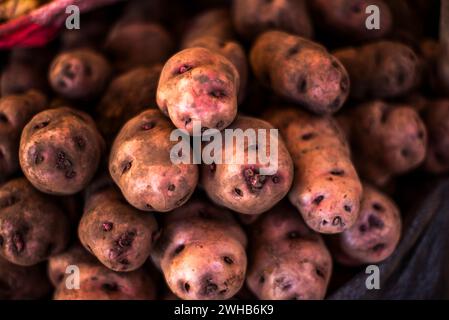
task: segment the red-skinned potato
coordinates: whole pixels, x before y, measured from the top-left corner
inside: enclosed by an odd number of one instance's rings
[[[245,251],[246,243],[246,236],[243,231],[233,218],[230,212],[214,206],[207,202],[194,199],[184,206],[164,216],[163,230],[152,255],[153,260],[160,268],[170,289],[180,298],[188,300],[194,300],[203,299],[207,300],[228,299],[235,295],[240,289],[244,282],[247,260]]]
[[[234,119],[237,113],[237,99],[240,83],[239,74],[233,63],[223,56],[208,49],[197,47],[183,50],[171,57],[165,64],[161,74],[157,91],[157,103],[162,112],[168,116],[177,128],[184,129],[192,135],[194,122],[200,122],[201,127],[221,130],[227,127]]]
[[[271,136],[270,130],[274,130],[273,126],[265,121],[255,118],[239,116],[229,128],[238,134],[241,130],[244,135],[247,130],[254,130],[256,138],[243,141],[242,150],[232,144],[226,143],[226,135],[223,136],[220,163],[202,164],[201,184],[212,201],[239,213],[257,215],[270,209],[286,195],[291,186],[293,178],[293,163],[281,136]],[[270,163],[263,163],[258,154],[264,152]],[[263,174],[260,169],[267,170],[271,166],[276,171]],[[265,132],[265,140],[259,138],[261,132]],[[250,154],[254,155],[254,163],[250,162]],[[233,155],[232,160],[228,161],[229,155]],[[276,160],[273,151],[278,155]],[[278,161],[276,163],[270,161]]]
[[[321,236],[308,228],[292,206],[282,203],[263,215],[251,228],[251,246],[252,254],[249,264],[247,278],[247,284],[250,289],[259,299],[268,300],[292,300],[324,299],[332,271],[332,260]]]
[[[357,219],[362,193],[362,186],[351,160],[349,145],[343,132],[336,121],[330,117],[318,117],[306,112],[291,108],[274,108],[264,116],[277,128],[279,128],[294,162],[295,174],[293,185],[289,193],[289,198],[292,204],[299,210],[308,226],[319,233],[339,233],[351,227]]]
[[[91,117],[82,111],[65,107],[51,109],[38,113],[25,127],[22,133],[19,151],[19,159],[22,170],[29,181],[42,192],[59,195],[67,195],[77,193],[86,187],[96,172],[104,146],[103,138],[99,134]]]
[[[335,258],[340,264],[351,266],[379,263],[389,257],[394,251],[399,241],[401,234],[401,218],[398,207],[388,196],[371,186],[364,184],[364,193],[361,205],[359,216],[355,224],[349,229],[340,234],[332,236],[331,241],[331,248]]]
[[[182,163],[174,164],[169,153],[177,142],[170,140],[170,134],[175,128],[165,116],[158,110],[147,110],[127,122],[116,137],[111,150],[109,161],[109,171],[114,181],[118,185],[127,201],[132,205],[140,210],[165,212],[170,211],[184,204],[191,196],[198,182],[198,167],[191,162],[187,164]]]
[[[340,109],[346,100],[349,92],[350,84],[348,74],[342,64],[321,45],[301,37],[278,31],[268,31],[259,36],[253,45],[250,54],[250,62],[256,78],[264,85],[271,88],[277,95],[296,103],[308,110],[318,114],[331,114]]]
[[[24,178],[18,178],[10,181],[0,186],[0,255],[4,258],[15,264],[26,266],[34,265],[47,259],[51,256],[59,253],[65,249],[69,240],[70,233],[68,215],[57,205],[56,200],[46,195],[39,192]]]
[[[34,115],[43,110],[47,102],[45,96],[37,91],[32,90],[20,95],[13,95],[5,96],[0,99],[0,182],[5,180],[17,171],[19,167],[18,153],[21,133],[25,125]]]

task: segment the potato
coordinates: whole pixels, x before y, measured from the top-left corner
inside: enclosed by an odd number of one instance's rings
[[[129,22],[125,22],[119,21],[113,29],[109,32],[105,45],[105,49],[111,57],[113,62],[113,66],[120,71],[124,71],[143,66],[151,66],[155,64],[162,63],[168,58],[172,51],[174,44],[170,34],[160,25],[155,23],[135,21]]]
[[[171,57],[166,63],[162,71],[157,91],[157,103],[162,112],[168,116],[177,128],[184,129],[192,135],[194,122],[199,122],[202,128],[213,128],[221,130],[227,127],[234,119],[237,113],[237,96],[239,91],[240,81],[238,72],[233,63],[223,56],[205,48],[196,47],[183,50]]]
[[[21,132],[28,121],[37,113],[43,110],[47,102],[45,96],[36,90],[32,90],[20,95],[13,95],[5,96],[0,99],[0,183],[19,170],[18,152]]]
[[[237,0],[233,0],[232,13],[234,25],[237,31],[243,36],[247,38],[253,38],[259,34],[270,29],[277,29],[308,38],[312,38],[313,34],[313,26],[308,14],[306,0],[269,1],[263,0],[249,0],[245,1]]]
[[[118,185],[127,201],[132,205],[140,210],[166,212],[182,205],[190,198],[197,184],[198,178],[198,167],[191,162],[187,164],[174,164],[171,159],[170,153],[176,142],[170,140],[170,133],[176,128],[157,110],[147,110],[128,121],[119,133],[114,142],[111,151],[109,161],[109,171],[114,181]]]
[[[48,77],[53,90],[66,99],[83,100],[92,100],[96,98],[101,94],[108,84],[111,73],[111,68],[107,60],[100,54],[90,49],[75,49],[75,50],[64,52],[58,55],[53,61],[50,67]]]
[[[348,75],[342,64],[321,45],[300,37],[277,31],[270,31],[259,36],[253,45],[250,54],[250,62],[256,78],[264,85],[271,88],[277,95],[299,104],[306,109],[318,114],[330,114],[336,112],[345,102],[349,92],[350,84]]]
[[[362,186],[350,158],[350,152],[348,143],[342,130],[334,119],[330,117],[320,117],[292,108],[273,108],[265,117],[278,129],[286,140],[287,147],[294,161],[295,175],[292,188],[289,193],[289,198],[292,204],[299,210],[308,226],[319,233],[339,233],[351,227],[357,219],[362,193]]]
[[[243,135],[248,130],[254,130],[256,136],[260,136],[261,132],[265,133],[265,140],[260,138],[246,139],[242,136],[242,147],[240,151],[237,145],[226,143],[226,136],[223,136],[220,163],[202,164],[201,183],[210,199],[216,203],[239,213],[257,215],[270,209],[286,195],[291,186],[293,178],[293,165],[292,160],[282,139],[277,136],[273,136],[273,142],[270,136],[271,124],[259,119],[249,117],[239,116],[229,129],[237,131],[241,130]],[[274,162],[266,163],[262,162],[258,152],[262,154],[272,161],[278,160],[276,164]],[[268,174],[260,173],[262,168],[267,170],[271,165],[275,171]],[[276,148],[277,159],[274,158],[271,148]],[[255,162],[249,160],[253,153]],[[227,160],[232,155],[232,159]],[[275,143],[274,147],[270,146]]]
[[[24,178],[18,178],[1,185],[0,190],[0,255],[4,258],[15,264],[26,266],[35,265],[64,250],[69,240],[69,222],[67,214],[58,206],[55,200],[35,190],[31,184]]]
[[[391,31],[393,22],[392,14],[389,7],[385,1],[379,0],[370,1],[350,0],[336,0],[332,1],[320,0],[310,0],[309,2],[313,12],[314,20],[326,33],[333,36],[337,35],[343,41],[347,39],[356,40],[369,40],[383,37]],[[380,14],[379,24],[379,29],[368,29],[366,25],[367,21],[370,22],[369,16],[373,13],[367,14],[366,11],[367,7],[373,5],[378,7]]]
[[[376,100],[359,105],[340,116],[349,125],[349,138],[353,148],[354,160],[357,169],[361,176],[370,182],[378,186],[385,186],[394,176],[406,173],[420,165],[424,160],[426,154],[427,132],[425,127],[417,112],[408,104],[392,104],[380,100]]]
[[[286,204],[280,204],[263,215],[251,228],[251,248],[252,254],[249,262],[247,278],[246,282],[251,291],[260,299],[267,300],[288,300],[324,299],[332,270],[332,259],[320,235],[309,229],[291,206]]]
[[[42,265],[28,266],[30,267],[20,266],[16,265],[0,257],[0,300],[30,300],[43,298],[47,296],[50,292],[51,287]]]
[[[123,125],[127,121],[141,112],[148,108],[156,108],[156,92],[160,73],[163,66],[158,64],[151,67],[138,67],[122,74],[115,78],[110,84],[97,108],[98,124],[100,130],[108,140],[112,140]]]
[[[22,133],[19,150],[19,159],[22,170],[29,181],[38,189],[46,193],[61,195],[73,194],[79,192],[89,183],[96,171],[104,148],[104,142],[97,130],[91,117],[85,113],[71,108],[63,107],[44,111],[36,115],[25,127]]]
[[[228,211],[214,206],[206,202],[196,199],[188,202],[184,207],[175,210],[168,214],[164,215],[163,230],[161,235],[152,254],[153,260],[160,268],[170,289],[181,299],[197,300],[228,299],[235,295],[240,289],[244,282],[247,260],[245,251],[246,243],[246,236]]]
[[[341,61],[349,74],[352,85],[350,95],[356,99],[378,99],[399,97],[404,95],[416,86],[420,77],[419,61],[413,50],[409,47],[398,42],[384,41],[380,41],[357,47],[352,47],[340,49],[332,53]]]
[[[101,185],[93,186],[94,190],[88,193],[85,204],[84,213],[79,224],[78,231],[79,238],[82,244],[97,257],[100,262],[110,269],[117,271],[134,271],[141,267],[149,257],[158,228],[156,220],[151,213],[144,213],[137,210],[126,203],[119,191],[113,186],[113,181],[101,181]]]
[[[394,251],[399,241],[401,234],[401,218],[398,207],[389,197],[370,185],[364,184],[363,188],[364,190],[359,216],[356,222],[352,227],[337,235],[333,235],[331,239],[331,248],[334,256],[338,263],[349,266],[353,266],[378,263],[389,257]]]

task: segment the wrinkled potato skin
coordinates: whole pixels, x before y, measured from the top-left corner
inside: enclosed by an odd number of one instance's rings
[[[351,227],[357,219],[362,193],[362,185],[351,161],[349,146],[342,130],[334,119],[327,117],[318,117],[305,112],[290,108],[284,109],[273,108],[271,113],[266,114],[266,119],[272,123],[276,128],[280,128],[282,136],[286,139],[286,145],[294,161],[295,171],[295,177],[289,193],[289,198],[292,204],[300,211],[306,224],[315,231],[322,233],[339,233]]]
[[[225,137],[222,137],[222,159],[221,164],[202,165],[201,184],[212,201],[239,213],[257,215],[270,209],[286,195],[291,186],[293,178],[293,162],[281,137],[276,140],[278,158],[277,171],[269,175],[261,175],[258,171],[262,168],[267,168],[271,165],[261,163],[258,156],[255,164],[249,163],[248,156],[248,149],[254,150],[254,145],[248,145],[248,141],[245,141],[245,150],[240,158],[233,143],[226,148]],[[248,129],[254,129],[258,135],[259,130],[269,130],[274,128],[265,121],[254,118],[241,116],[228,128],[233,129],[240,129],[244,132]],[[270,132],[266,132],[267,141],[256,141],[259,150],[265,150],[268,159],[270,156],[270,147],[271,143]],[[226,163],[226,158],[232,153],[235,157],[230,163]]]
[[[234,25],[238,32],[243,36],[247,38],[253,38],[259,34],[270,29],[277,29],[304,37],[309,38],[313,38],[313,27],[307,11],[307,5],[305,0],[289,0],[285,1],[279,0],[274,1],[256,0],[240,1],[242,0],[234,0],[232,7],[232,14]]]
[[[31,90],[24,94],[18,95],[13,95],[5,96],[0,99],[0,183],[19,170],[19,165],[18,154],[21,132],[28,121],[37,113],[43,110],[47,102],[45,97],[37,91]]]
[[[94,122],[89,115],[81,111],[65,107],[50,109],[37,114],[25,127],[22,133],[19,151],[19,159],[22,170],[29,181],[39,190],[46,193],[60,195],[67,195],[77,193],[87,186],[95,173],[100,161],[100,157],[104,149],[104,142],[97,130]]]
[[[160,73],[163,66],[158,64],[151,67],[141,67],[133,69],[117,77],[111,82],[102,99],[97,109],[98,119],[98,125],[100,130],[108,140],[112,140],[123,125],[127,121],[141,112],[148,108],[156,108],[156,92]]]
[[[182,205],[190,198],[198,182],[198,166],[193,164],[172,164],[170,157],[170,151],[177,142],[170,141],[170,133],[176,128],[157,110],[147,110],[128,121],[121,130],[113,144],[109,160],[109,169],[111,176],[122,192],[127,201],[132,205],[140,210],[166,212]]]
[[[247,261],[245,250],[247,238],[243,231],[233,218],[230,213],[223,209],[198,200],[192,200],[187,205],[164,216],[163,232],[157,243],[155,250],[152,255],[153,260],[160,268],[170,289],[181,299],[196,300],[200,299],[217,300],[229,299],[237,293],[244,283]]]
[[[38,265],[27,267],[16,265],[0,257],[0,300],[32,300],[46,297],[50,292],[51,286],[45,274],[45,270],[42,265]]]
[[[111,68],[107,60],[101,54],[89,49],[78,49],[62,53],[55,58],[51,64],[48,77],[53,90],[65,98],[70,99],[90,100],[101,94],[107,85],[111,74]]]
[[[409,105],[396,105],[377,100],[360,105],[348,111],[341,116],[349,127],[349,138],[353,147],[354,161],[360,175],[367,180],[378,186],[384,186],[395,176],[408,172],[420,165],[425,160],[427,141],[427,131],[417,112]]]
[[[84,212],[79,225],[78,232],[79,238],[81,242],[86,248],[90,248],[95,256],[107,267],[115,271],[133,271],[139,268],[143,265],[150,254],[155,236],[158,228],[157,223],[152,214],[140,212],[125,202],[121,194],[114,187],[110,186],[91,194],[87,197]]]
[[[177,128],[184,129],[192,135],[194,121],[200,121],[201,127],[221,130],[227,127],[234,119],[237,113],[237,96],[239,91],[240,81],[238,72],[233,63],[223,56],[205,48],[196,47],[182,50],[170,58],[165,64],[161,74],[157,91],[157,103],[162,112],[168,116]]]
[[[380,41],[357,47],[353,47],[340,49],[332,53],[341,61],[348,73],[351,81],[351,90],[350,95],[355,99],[373,99],[392,98],[402,96],[415,87],[419,80],[420,76],[420,70],[418,58],[412,49],[407,46],[397,42],[385,41]]]
[[[389,197],[378,190],[364,183],[364,194],[358,220],[351,228],[338,235],[332,236],[331,245],[336,260],[341,264],[350,266],[354,266],[366,264],[378,263],[389,257],[394,251],[400,239],[402,225],[399,210],[395,203]]]
[[[0,188],[0,255],[15,264],[26,266],[31,266],[43,261],[65,249],[69,239],[69,222],[67,214],[55,204],[55,200],[39,192],[24,178],[18,178],[5,183]]]
[[[292,299],[296,300],[317,299],[323,299],[325,295],[332,271],[332,259],[320,235],[309,229],[291,206],[284,204],[280,204],[262,216],[251,228],[253,254],[249,264],[247,276],[247,284],[250,289],[259,299],[268,300],[281,300]]]
[[[262,84],[271,88],[277,95],[299,104],[304,108],[318,114],[331,114],[340,109],[346,100],[349,92],[350,86],[348,74],[343,65],[322,46],[306,39],[278,31],[270,31],[259,36],[253,45],[250,54],[250,62],[255,76]]]

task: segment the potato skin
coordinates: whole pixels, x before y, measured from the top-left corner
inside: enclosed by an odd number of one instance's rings
[[[417,112],[409,105],[392,104],[377,100],[362,104],[344,113],[340,117],[349,127],[349,137],[353,150],[354,160],[357,170],[363,178],[378,186],[384,186],[395,176],[405,173],[417,167],[423,162],[426,155],[427,137],[427,131]]]
[[[237,0],[233,0],[232,9],[232,14],[234,25],[239,34],[247,38],[253,38],[259,34],[270,29],[276,29],[281,30],[311,39],[313,35],[313,26],[308,14],[306,0],[269,1],[259,0],[249,0],[245,1]]]
[[[65,107],[51,109],[41,112],[32,118],[30,122],[26,125],[22,133],[19,150],[19,159],[22,170],[29,181],[39,190],[46,193],[58,195],[67,195],[76,193],[85,188],[92,178],[99,164],[100,157],[104,149],[104,142],[97,130],[94,122],[89,115],[81,111]]]
[[[260,174],[260,168],[268,168],[270,164],[262,164],[258,156],[254,164],[248,162],[248,149],[257,152],[253,149],[257,146],[259,150],[265,149],[268,159],[270,155],[270,146],[271,142],[269,129],[275,129],[267,122],[256,118],[239,116],[228,129],[235,130],[255,130],[257,136],[261,130],[266,130],[266,137],[270,142],[257,140],[257,145],[248,145],[248,141],[245,141],[242,160],[239,160],[238,154],[233,143],[226,147],[225,137],[222,138],[222,163],[202,164],[201,184],[212,201],[239,213],[256,215],[268,210],[288,194],[293,179],[293,162],[280,135],[276,142],[278,147],[277,152],[278,156],[277,171],[269,175]],[[229,163],[225,160],[231,153],[235,158]]]
[[[348,74],[342,64],[322,46],[309,40],[282,32],[276,31],[268,31],[257,38],[250,52],[250,62],[256,78],[263,84],[271,88],[277,95],[299,104],[306,109],[318,114],[331,114],[340,109],[348,96],[350,85]]]
[[[166,281],[171,290],[181,299],[196,300],[229,299],[239,291],[244,282],[247,260],[245,250],[247,238],[245,234],[228,211],[214,206],[206,202],[195,199],[190,201],[184,206],[164,216],[163,231],[152,254],[153,261],[162,271]]]
[[[93,254],[108,268],[115,271],[134,271],[141,267],[149,257],[158,228],[156,220],[151,213],[142,213],[126,203],[121,194],[113,185],[112,180],[109,186],[105,185],[95,192],[87,196],[83,215],[79,224],[78,231],[79,239],[84,246],[91,249]]]
[[[182,205],[190,198],[198,182],[198,167],[194,164],[173,164],[170,158],[170,151],[177,142],[170,141],[170,133],[176,128],[157,110],[147,110],[128,121],[118,134],[112,146],[109,161],[109,169],[111,176],[122,192],[127,201],[139,210],[166,212]]]
[[[420,76],[419,60],[413,50],[409,47],[398,42],[384,41],[378,41],[358,47],[353,47],[340,49],[332,53],[341,61],[348,73],[352,84],[350,95],[355,99],[378,99],[400,97],[407,93],[418,83]]]
[[[51,256],[60,252],[65,249],[69,239],[69,222],[68,217],[64,211],[54,203],[57,201],[39,192],[24,178],[18,178],[5,183],[0,188],[0,255],[15,264],[26,266],[34,265],[47,259]]]
[[[45,96],[36,90],[31,90],[23,94],[5,96],[0,99],[0,182],[4,181],[13,174],[18,171],[19,167],[18,153],[21,133],[27,122],[37,113],[43,110],[47,102]]]
[[[50,292],[51,286],[45,273],[45,268],[41,265],[29,266],[27,267],[14,264],[0,257],[0,286],[1,284],[0,297],[1,300],[31,300],[45,298]]]
[[[292,299],[296,300],[317,299],[323,299],[325,295],[332,271],[332,261],[331,256],[325,245],[321,236],[308,228],[292,206],[282,203],[265,213],[261,217],[251,228],[251,246],[252,254],[249,264],[246,282],[251,291],[260,299],[267,300],[281,300]]]
[[[332,236],[331,241],[331,248],[335,258],[340,264],[351,266],[367,264],[378,263],[389,257],[394,251],[400,239],[402,226],[400,213],[398,208],[391,198],[370,185],[364,184],[364,192],[358,220],[351,228],[346,230],[340,234]]]
[[[272,113],[268,112],[265,116],[275,127],[280,128],[282,136],[286,139],[287,147],[294,161],[295,175],[292,188],[289,193],[290,202],[300,211],[306,224],[315,231],[322,233],[339,233],[351,227],[357,219],[362,193],[362,186],[350,158],[349,145],[342,130],[334,119],[330,117],[320,117],[292,108],[283,108],[274,107]]]
[[[205,48],[196,47],[182,50],[169,59],[162,70],[157,91],[157,103],[162,112],[168,116],[177,128],[185,129],[189,134],[193,134],[193,123],[198,120],[203,128],[215,128],[221,130],[227,127],[234,119],[237,113],[237,96],[239,91],[240,81],[238,72],[233,63],[223,56]]]
[[[162,65],[158,64],[150,67],[138,67],[122,74],[115,78],[110,84],[97,108],[98,124],[100,130],[108,140],[112,140],[123,125],[130,119],[148,108],[156,108],[156,92]]]

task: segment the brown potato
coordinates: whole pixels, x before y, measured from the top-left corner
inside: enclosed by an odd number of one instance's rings
[[[252,254],[249,264],[247,278],[247,284],[250,289],[259,299],[268,300],[284,300],[291,299],[295,300],[318,299],[324,299],[332,271],[332,259],[320,235],[312,231],[306,226],[301,218],[290,205],[280,204],[262,216],[251,228],[251,246]]]
[[[349,128],[349,137],[353,150],[354,161],[361,176],[375,185],[384,186],[395,176],[408,172],[420,165],[426,156],[427,132],[424,124],[415,110],[409,105],[392,104],[377,100],[359,105],[340,116]]]
[[[50,109],[37,114],[25,127],[22,133],[19,151],[19,158],[21,167],[28,180],[38,189],[46,193],[61,195],[73,194],[79,192],[89,183],[96,171],[104,148],[104,142],[97,130],[94,122],[89,115],[78,110],[62,107],[63,108]]]
[[[87,196],[83,215],[79,224],[78,231],[79,238],[82,244],[97,257],[100,262],[110,269],[117,271],[132,271],[136,270],[142,266],[150,255],[158,228],[156,220],[151,213],[145,213],[138,210],[127,204],[120,193],[113,185],[112,181],[105,181],[100,185],[95,187]]]
[[[240,81],[238,72],[233,63],[223,56],[205,48],[196,47],[183,50],[171,57],[165,65],[162,71],[157,92],[157,103],[162,112],[168,116],[177,128],[184,129],[192,135],[194,122],[199,121],[202,128],[215,128],[221,130],[227,127],[234,119],[237,113],[237,96],[239,91]]]
[[[308,38],[312,38],[313,34],[313,26],[308,14],[306,0],[269,1],[263,0],[248,0],[244,1],[238,0],[233,0],[232,11],[234,26],[241,35],[247,38],[252,38],[265,31],[272,29],[276,29],[284,31]]]
[[[4,181],[13,174],[18,171],[19,167],[18,153],[21,133],[27,122],[37,113],[43,110],[47,102],[46,97],[37,91],[32,90],[20,95],[13,95],[5,96],[0,99],[0,182]]]
[[[352,266],[367,264],[379,263],[389,257],[394,251],[399,241],[401,234],[401,218],[398,207],[389,197],[378,190],[364,183],[364,192],[359,217],[356,223],[349,229],[340,234],[332,236],[331,244],[331,248],[335,258],[340,264]]]
[[[341,129],[332,117],[318,117],[308,113],[291,108],[284,109],[274,108],[266,117],[276,128],[280,128],[281,133],[286,140],[287,147],[294,161],[295,171],[295,177],[289,193],[289,198],[292,204],[299,210],[308,226],[319,233],[339,233],[351,227],[357,219],[362,193],[362,185],[351,161],[349,146]]]
[[[153,260],[161,269],[170,288],[179,298],[193,300],[203,299],[207,300],[216,299],[228,299],[235,295],[243,286],[247,262],[245,250],[246,244],[246,236],[229,212],[201,200],[193,200],[184,206],[164,216],[163,231],[152,254]]]
[[[253,45],[250,54],[250,62],[255,75],[262,84],[272,89],[277,95],[299,104],[308,110],[318,114],[330,114],[336,112],[345,102],[349,92],[350,84],[348,75],[342,64],[321,45],[300,37],[277,31],[269,31],[259,36]]]
[[[197,184],[198,178],[198,167],[194,164],[175,164],[171,161],[170,152],[176,142],[170,140],[170,134],[175,128],[163,115],[159,110],[147,110],[127,122],[118,135],[112,146],[109,162],[109,170],[112,177],[129,203],[140,210],[166,212],[182,205],[190,198]]]
[[[271,141],[269,130],[274,128],[265,121],[254,118],[241,116],[228,128],[238,133],[240,129],[244,135],[247,130],[254,130],[257,137],[264,131],[266,139],[264,140],[255,137],[254,141],[242,138],[242,150],[232,144],[226,143],[226,137],[222,137],[222,147],[220,163],[204,164],[202,168],[201,183],[209,197],[216,203],[237,212],[246,214],[257,215],[270,209],[286,195],[291,186],[293,178],[293,165],[292,160],[282,139],[277,136]],[[275,143],[274,147],[277,154],[277,163],[263,163],[258,153],[264,153],[268,159],[275,156],[271,153],[271,143]],[[269,174],[263,174],[259,171],[262,168],[266,169],[277,164],[276,171]],[[255,162],[250,161],[250,154],[253,154]],[[232,155],[233,159],[226,160]]]
[[[351,47],[338,50],[332,53],[339,59],[346,69],[349,75],[351,82],[351,89],[350,96],[356,99],[383,98],[390,98],[403,96],[416,86],[419,80],[420,76],[419,60],[413,50],[409,47],[398,42],[384,41],[380,41],[357,47]]]

